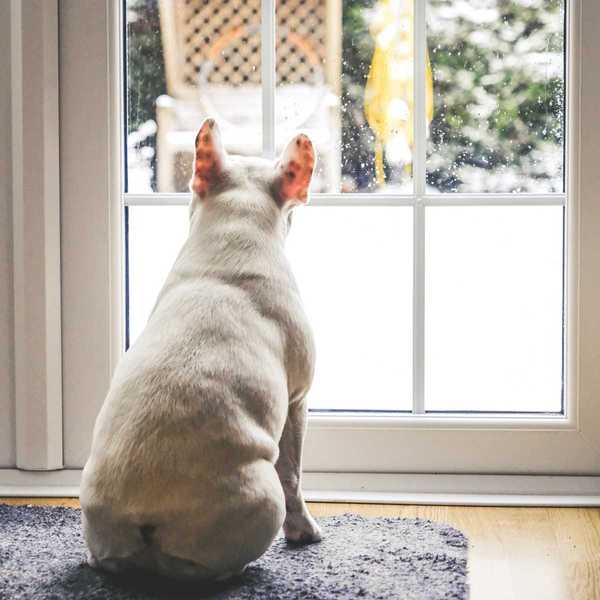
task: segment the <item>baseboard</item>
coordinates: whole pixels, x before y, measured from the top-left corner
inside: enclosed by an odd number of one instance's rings
[[[0,469],[0,496],[9,497],[78,497],[82,469],[67,469],[52,471],[24,471],[17,469]]]
[[[306,499],[324,502],[348,502],[449,505],[507,506],[600,506],[600,476],[501,475],[459,474],[323,473],[304,473],[303,483]]]
[[[321,473],[309,472],[304,474],[303,485],[307,500],[325,502],[389,503],[440,505],[517,506],[600,506],[600,476],[499,475],[397,474],[357,473]],[[15,469],[0,469],[0,496],[17,497],[78,497],[81,470],[69,469],[54,471],[22,471]]]

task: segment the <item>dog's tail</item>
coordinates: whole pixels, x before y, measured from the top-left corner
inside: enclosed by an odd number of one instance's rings
[[[151,524],[144,524],[139,527],[140,534],[143,541],[146,546],[152,546],[154,534],[156,530],[156,526]]]

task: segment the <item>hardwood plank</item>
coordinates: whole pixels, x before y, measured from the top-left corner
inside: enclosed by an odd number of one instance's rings
[[[570,597],[591,600],[597,600],[600,596],[600,550],[598,542],[600,538],[600,510],[572,509],[561,513],[560,518],[554,519],[554,527],[560,559],[564,566],[569,587]]]
[[[80,506],[78,498],[47,498],[39,497],[33,498],[16,497],[12,498],[0,498],[0,504],[20,505],[24,504],[54,506],[65,506],[75,508],[79,508]]]
[[[536,508],[384,505],[339,503],[310,503],[312,515],[326,516],[348,512],[369,516],[382,516],[429,519],[447,523],[463,531],[469,538],[469,576],[472,600],[518,600],[540,598],[547,600],[600,600],[600,508]],[[79,507],[79,500],[71,498],[0,498],[0,503],[19,504],[55,505]]]

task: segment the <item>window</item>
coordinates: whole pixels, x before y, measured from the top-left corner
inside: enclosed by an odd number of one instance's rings
[[[519,478],[514,474],[598,475],[600,467],[600,372],[597,367],[600,345],[599,224],[597,149],[600,143],[598,58],[600,54],[600,4],[567,0],[562,4],[539,0],[418,2],[403,35],[415,32],[412,42],[399,48],[413,61],[413,92],[390,104],[397,126],[387,139],[367,118],[366,99],[380,4],[327,3],[323,14],[304,5],[305,22],[282,25],[284,3],[265,0],[255,10],[236,8],[250,26],[241,37],[253,71],[219,81],[217,59],[237,67],[234,50],[223,45],[202,77],[211,80],[213,107],[224,99],[217,86],[263,86],[251,105],[255,136],[229,140],[274,154],[287,126],[297,127],[292,95],[280,88],[294,84],[307,111],[315,87],[326,86],[334,93],[320,95],[327,108],[311,131],[316,139],[323,122],[338,124],[325,130],[339,160],[323,161],[310,207],[298,212],[288,249],[314,324],[319,328],[319,353],[328,366],[315,383],[304,457],[307,489],[468,492],[505,491],[508,473],[513,492],[542,491],[597,490],[597,483],[574,477]],[[186,121],[198,95],[173,96],[161,53],[173,39],[163,34],[170,17],[154,2],[60,2],[55,21],[34,10],[26,14],[56,39],[57,52],[42,64],[25,36],[21,48],[23,71],[13,78],[45,81],[37,74],[58,61],[60,118],[45,109],[57,97],[40,86],[20,116],[20,86],[13,89],[13,144],[35,135],[39,127],[28,113],[44,116],[44,130],[56,122],[60,135],[60,201],[52,205],[61,227],[19,196],[27,218],[12,240],[27,239],[27,256],[42,256],[48,239],[61,239],[60,271],[49,277],[27,260],[21,282],[41,292],[27,302],[46,325],[50,315],[38,298],[61,299],[61,328],[52,332],[59,345],[40,344],[26,359],[42,374],[59,352],[62,363],[62,393],[26,395],[27,387],[16,386],[16,439],[27,439],[26,455],[16,443],[16,464],[53,468],[62,461],[68,470],[24,479],[36,483],[75,485],[88,454],[93,425],[124,345],[125,308],[128,301],[130,342],[142,325],[187,227],[184,187],[188,176]],[[277,21],[284,31],[321,36],[314,15],[325,14],[327,25],[323,46],[305,56],[304,80],[283,79],[275,42],[307,50],[297,39],[282,41],[269,24]],[[47,153],[44,169],[29,170],[15,158],[15,179],[52,187],[45,169],[58,173],[53,153]],[[319,74],[315,59],[323,51],[340,58]],[[14,330],[31,344],[36,344],[22,318]],[[523,77],[533,68],[539,77],[531,87]],[[220,121],[234,118],[221,104]],[[37,427],[52,414],[51,430]],[[24,20],[20,31],[38,32]],[[237,32],[228,42],[241,48]],[[31,368],[19,372],[27,383]],[[52,432],[62,427],[63,442]],[[319,246],[304,243],[308,234]]]
[[[125,0],[127,127],[125,196],[128,258],[128,341],[134,342],[187,232],[187,202],[194,135],[203,116],[217,117],[230,153],[274,155],[299,127],[312,135],[319,156],[309,208],[298,210],[287,247],[315,332],[319,358],[309,404],[311,411],[558,414],[564,413],[564,376],[565,58],[565,8],[563,0],[487,0],[473,4],[456,0],[356,0],[282,0],[276,4],[254,0],[209,1]]]

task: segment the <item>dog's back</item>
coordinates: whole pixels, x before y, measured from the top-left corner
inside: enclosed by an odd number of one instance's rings
[[[252,206],[256,194],[236,191],[222,197],[225,209],[206,208],[201,218],[192,216],[191,233],[167,280],[145,330],[120,363],[95,426],[91,455],[83,474],[81,492],[85,534],[91,554],[90,563],[114,571],[133,565],[150,568],[175,577],[223,577],[237,572],[265,551],[285,520],[285,497],[274,467],[291,394],[311,383],[313,355],[312,340],[278,235],[271,235],[270,206]]]

